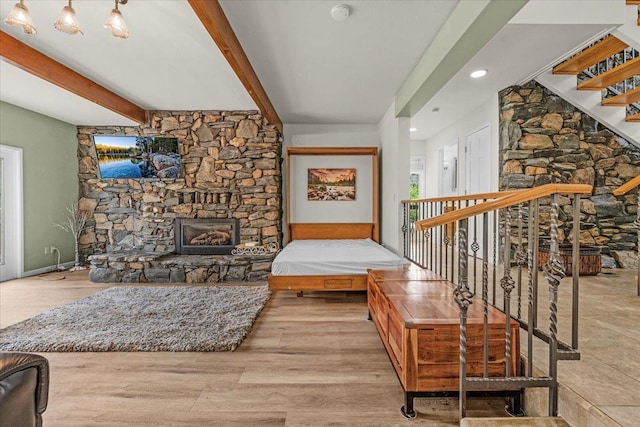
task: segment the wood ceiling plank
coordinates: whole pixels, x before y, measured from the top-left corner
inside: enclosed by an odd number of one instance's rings
[[[615,96],[603,99],[601,104],[608,106],[625,106],[636,102],[640,102],[640,87],[633,89]]]
[[[144,109],[115,93],[85,77],[73,70],[25,44],[4,32],[0,30],[0,54],[6,61],[19,68],[90,101],[141,124],[146,123],[146,113]]]
[[[628,45],[614,36],[610,36],[558,65],[553,68],[553,74],[571,74],[576,75],[582,71],[615,54],[625,49]]]
[[[637,114],[630,115],[625,118],[625,121],[630,122],[640,122],[640,113],[635,113]]]
[[[282,132],[282,122],[278,115],[261,83],[218,1],[214,0],[189,0],[190,5],[246,89],[264,116],[270,123],[276,125]]]
[[[631,77],[640,74],[640,57],[637,57],[593,78],[580,83],[577,87],[578,90],[600,90],[606,88]]]

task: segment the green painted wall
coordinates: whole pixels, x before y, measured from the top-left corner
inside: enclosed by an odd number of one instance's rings
[[[0,101],[0,144],[23,149],[23,204],[24,226],[24,268],[25,272],[57,264],[57,256],[44,253],[44,246],[56,246],[61,251],[61,262],[73,261],[74,257],[74,242],[71,235],[52,225],[52,221],[60,222],[65,218],[66,208],[78,192],[77,130],[76,126]]]

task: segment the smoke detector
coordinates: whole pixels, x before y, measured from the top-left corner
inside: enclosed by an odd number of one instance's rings
[[[350,10],[349,6],[342,4],[338,4],[340,5],[335,5],[331,10],[331,15],[334,20],[339,22],[342,21],[346,20],[349,16],[350,14]]]

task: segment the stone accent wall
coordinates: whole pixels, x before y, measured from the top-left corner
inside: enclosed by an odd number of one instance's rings
[[[616,197],[611,193],[614,189],[640,173],[640,149],[601,125],[592,118],[536,82],[532,81],[523,86],[515,86],[504,89],[499,93],[500,123],[500,190],[530,188],[549,183],[574,183],[594,185],[592,196],[582,196],[581,207],[582,230],[580,236],[580,243],[602,247],[603,253],[603,265],[614,266],[614,259],[620,267],[637,267],[637,232],[634,223],[637,212],[637,195],[635,191],[624,196]],[[560,233],[561,243],[572,241],[571,231],[572,209],[567,198],[563,197],[559,200],[562,207]],[[549,217],[543,210],[543,220]]]
[[[280,132],[256,111],[158,111],[150,114],[149,124],[139,127],[78,127],[78,148],[80,191],[80,209],[90,210],[93,214],[80,240],[82,258],[95,254],[139,250],[151,253],[165,253],[174,251],[174,218],[239,218],[241,227],[240,236],[242,242],[256,241],[281,243],[281,162],[282,146]],[[100,179],[98,175],[97,159],[92,137],[96,135],[173,136],[178,137],[183,170],[183,179]]]

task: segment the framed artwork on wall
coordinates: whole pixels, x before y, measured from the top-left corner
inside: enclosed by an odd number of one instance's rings
[[[178,149],[178,140],[174,137],[150,137],[130,136],[96,135],[93,137],[97,158],[100,178],[104,179],[117,178],[180,178],[182,174],[181,160]]]
[[[308,168],[307,200],[312,201],[356,201],[356,168],[343,169],[317,168]]]

